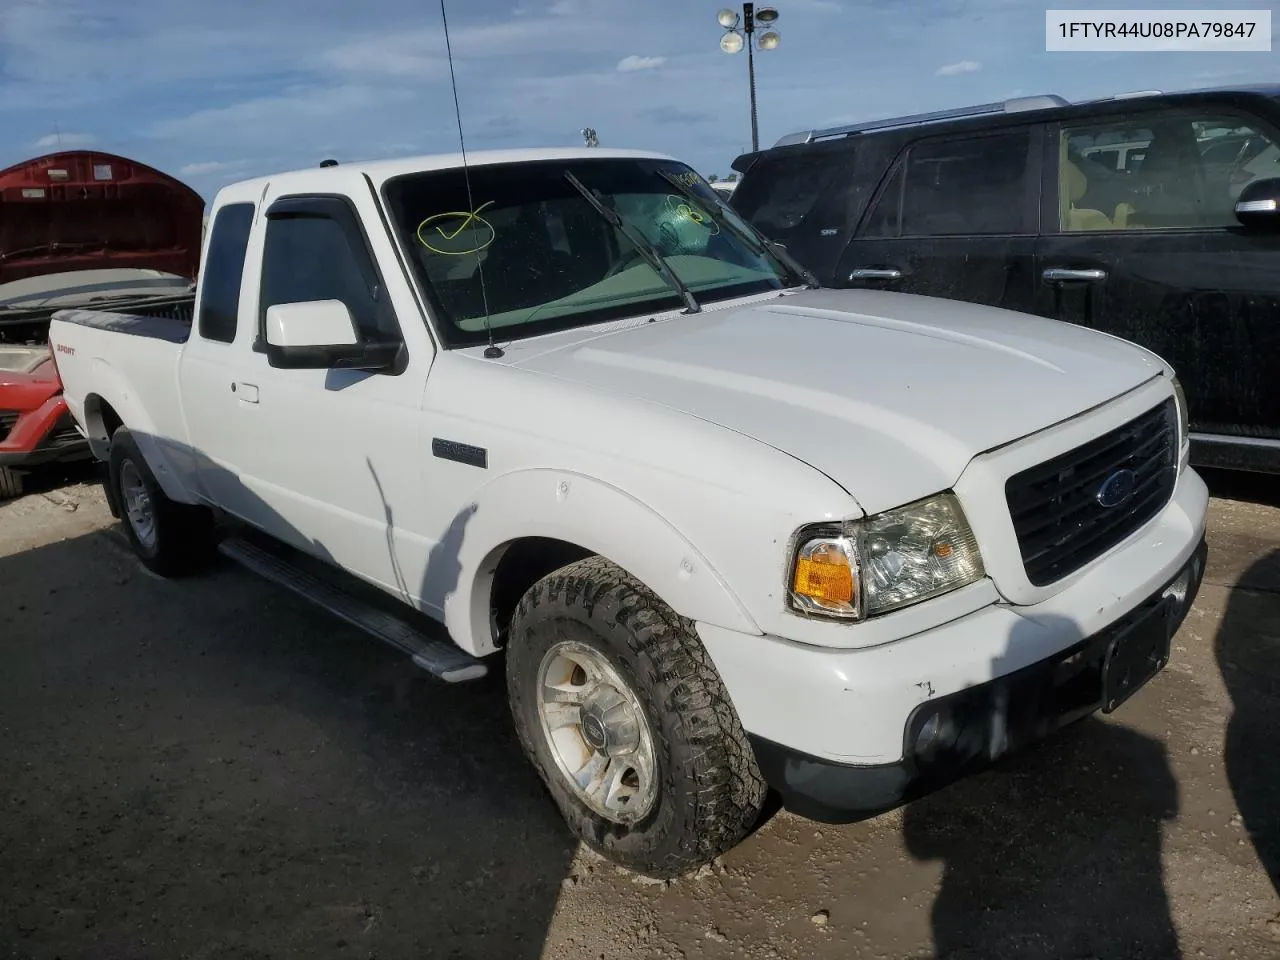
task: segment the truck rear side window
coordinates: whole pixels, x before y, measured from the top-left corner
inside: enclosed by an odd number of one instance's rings
[[[222,207],[218,212],[210,229],[209,247],[200,282],[199,335],[206,340],[229,343],[235,340],[241,284],[249,236],[255,209],[253,203],[233,203]]]

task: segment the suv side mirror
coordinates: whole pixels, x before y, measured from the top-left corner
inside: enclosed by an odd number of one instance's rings
[[[276,304],[267,308],[265,319],[265,348],[269,366],[285,369],[347,369],[373,371],[387,369],[393,365],[401,347],[400,342],[382,343],[363,342],[346,305],[339,300],[329,300]]]
[[[1235,204],[1234,211],[1237,219],[1244,227],[1267,229],[1280,229],[1280,178],[1270,178],[1252,182],[1243,189]]]

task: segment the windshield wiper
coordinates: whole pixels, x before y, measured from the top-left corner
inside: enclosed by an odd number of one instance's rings
[[[789,273],[802,279],[809,288],[818,290],[821,286],[815,275],[792,257],[784,247],[753,229],[745,230],[727,218],[718,208],[718,204],[710,204],[675,176],[664,170],[657,170],[658,174],[689,200],[696,203],[720,229],[726,230],[745,243],[757,254],[769,254],[782,264]]]
[[[632,244],[640,255],[671,287],[677,291],[686,305],[685,313],[699,313],[701,308],[688,286],[682,281],[653,244],[640,232],[626,223],[619,214],[604,203],[598,194],[588,188],[571,172],[566,169],[564,177],[602,217],[611,225],[620,231]]]

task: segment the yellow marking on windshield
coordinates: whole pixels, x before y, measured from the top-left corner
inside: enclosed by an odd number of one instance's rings
[[[453,211],[438,213],[424,219],[417,227],[416,236],[420,244],[433,253],[448,256],[463,256],[483,251],[496,237],[495,228],[479,214],[495,202],[489,201],[472,211]],[[459,238],[469,226],[475,231],[475,237],[464,239],[456,246],[452,243]],[[429,227],[434,227],[434,231],[441,238],[438,242],[434,237],[424,236],[424,231]],[[453,227],[454,220],[459,221],[455,229],[446,231],[445,227]],[[436,245],[442,242],[444,246]]]

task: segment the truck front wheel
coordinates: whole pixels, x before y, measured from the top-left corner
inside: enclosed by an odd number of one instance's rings
[[[708,862],[740,841],[759,818],[766,790],[749,743],[721,679],[693,629],[632,576],[603,558],[589,557],[550,574],[527,591],[514,615],[508,647],[507,686],[514,721],[525,751],[575,834],[598,854],[638,872],[660,878],[673,877]]]
[[[178,576],[194,572],[212,556],[214,545],[214,528],[212,514],[207,508],[175,502],[165,495],[147,464],[129,430],[122,427],[111,435],[107,480],[122,517],[126,534],[134,551],[144,565],[153,572],[165,577]]]

